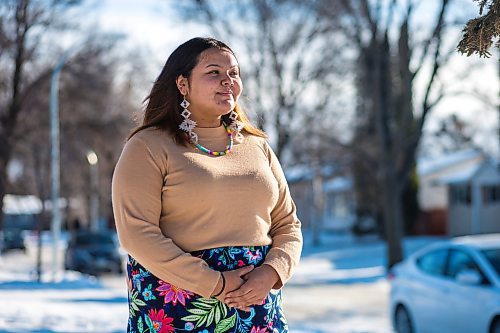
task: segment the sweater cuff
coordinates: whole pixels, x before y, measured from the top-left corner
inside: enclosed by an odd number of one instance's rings
[[[207,283],[206,281],[207,288],[203,290],[200,291],[200,295],[204,297],[205,298],[211,298],[211,294],[212,295],[216,292],[215,288],[216,289],[220,279],[221,279],[221,275],[220,272],[216,271],[211,271],[214,273],[209,275],[209,278],[207,275]]]

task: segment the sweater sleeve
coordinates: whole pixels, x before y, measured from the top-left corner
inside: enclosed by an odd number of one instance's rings
[[[280,164],[275,154],[266,142],[265,147],[272,171],[277,181],[279,188],[279,197],[277,202],[271,212],[271,224],[270,235],[272,239],[272,247],[267,255],[264,263],[273,267],[278,274],[280,279],[273,288],[278,289],[282,287],[291,277],[295,268],[299,261],[302,249],[302,245],[303,241],[302,237],[300,220],[297,218],[295,205],[291,197],[288,185],[284,174]]]
[[[174,240],[163,234],[159,225],[161,213],[162,190],[164,183],[165,165],[163,170],[151,150],[142,139],[135,135],[126,143],[115,169],[112,184],[112,198],[113,210],[119,239],[122,246],[132,257],[157,277],[180,288],[194,292],[208,299],[216,287],[221,274],[210,268],[206,262],[185,252],[175,244]]]

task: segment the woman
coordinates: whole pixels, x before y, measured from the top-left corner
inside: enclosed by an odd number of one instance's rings
[[[232,50],[222,42],[211,38],[194,38],[181,45],[171,54],[148,96],[143,124],[132,132],[118,161],[113,178],[112,191],[113,207],[119,239],[128,254],[129,313],[128,332],[172,332],[183,331],[210,332],[288,332],[287,325],[282,311],[280,288],[290,277],[299,260],[302,244],[300,224],[280,165],[261,131],[252,126],[237,103],[242,91],[239,65]]]

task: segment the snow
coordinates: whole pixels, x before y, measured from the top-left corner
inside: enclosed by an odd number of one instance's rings
[[[352,189],[352,180],[346,177],[337,177],[325,182],[325,183],[323,187],[326,192],[337,192],[346,191]]]
[[[440,170],[451,166],[458,163],[477,158],[483,154],[480,150],[476,149],[469,149],[455,152],[445,155],[437,157],[429,158],[422,158],[418,160],[417,166],[417,170],[419,175],[426,175],[430,173],[435,172]]]
[[[33,195],[29,195],[23,196],[6,194],[3,199],[3,212],[6,214],[39,214],[42,210],[42,204],[41,200],[37,197]]]
[[[385,244],[375,237],[356,238],[348,235],[322,235],[321,245],[312,246],[310,235],[306,234],[302,260],[294,276],[284,289],[284,306],[291,333],[359,333],[363,332],[378,333],[392,332],[387,314],[389,286],[385,278]],[[33,274],[35,258],[34,241],[30,239],[27,252],[9,252],[0,257],[0,296],[2,303],[0,314],[0,332],[101,332],[125,332],[128,313],[126,284],[123,276],[105,276],[99,279],[74,272],[60,273],[55,279],[49,275],[44,275],[41,282],[36,282]],[[405,249],[408,254],[438,239],[434,238],[412,238],[405,241]],[[50,267],[50,244],[46,244],[42,256],[48,259],[42,263],[45,271]]]

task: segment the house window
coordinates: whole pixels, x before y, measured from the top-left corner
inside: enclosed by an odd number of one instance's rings
[[[463,184],[465,185],[451,185],[449,189],[450,201],[453,204],[470,204],[471,202],[471,185],[467,185]]]
[[[500,202],[500,185],[487,185],[481,187],[482,193],[483,203],[486,204],[492,204]]]

